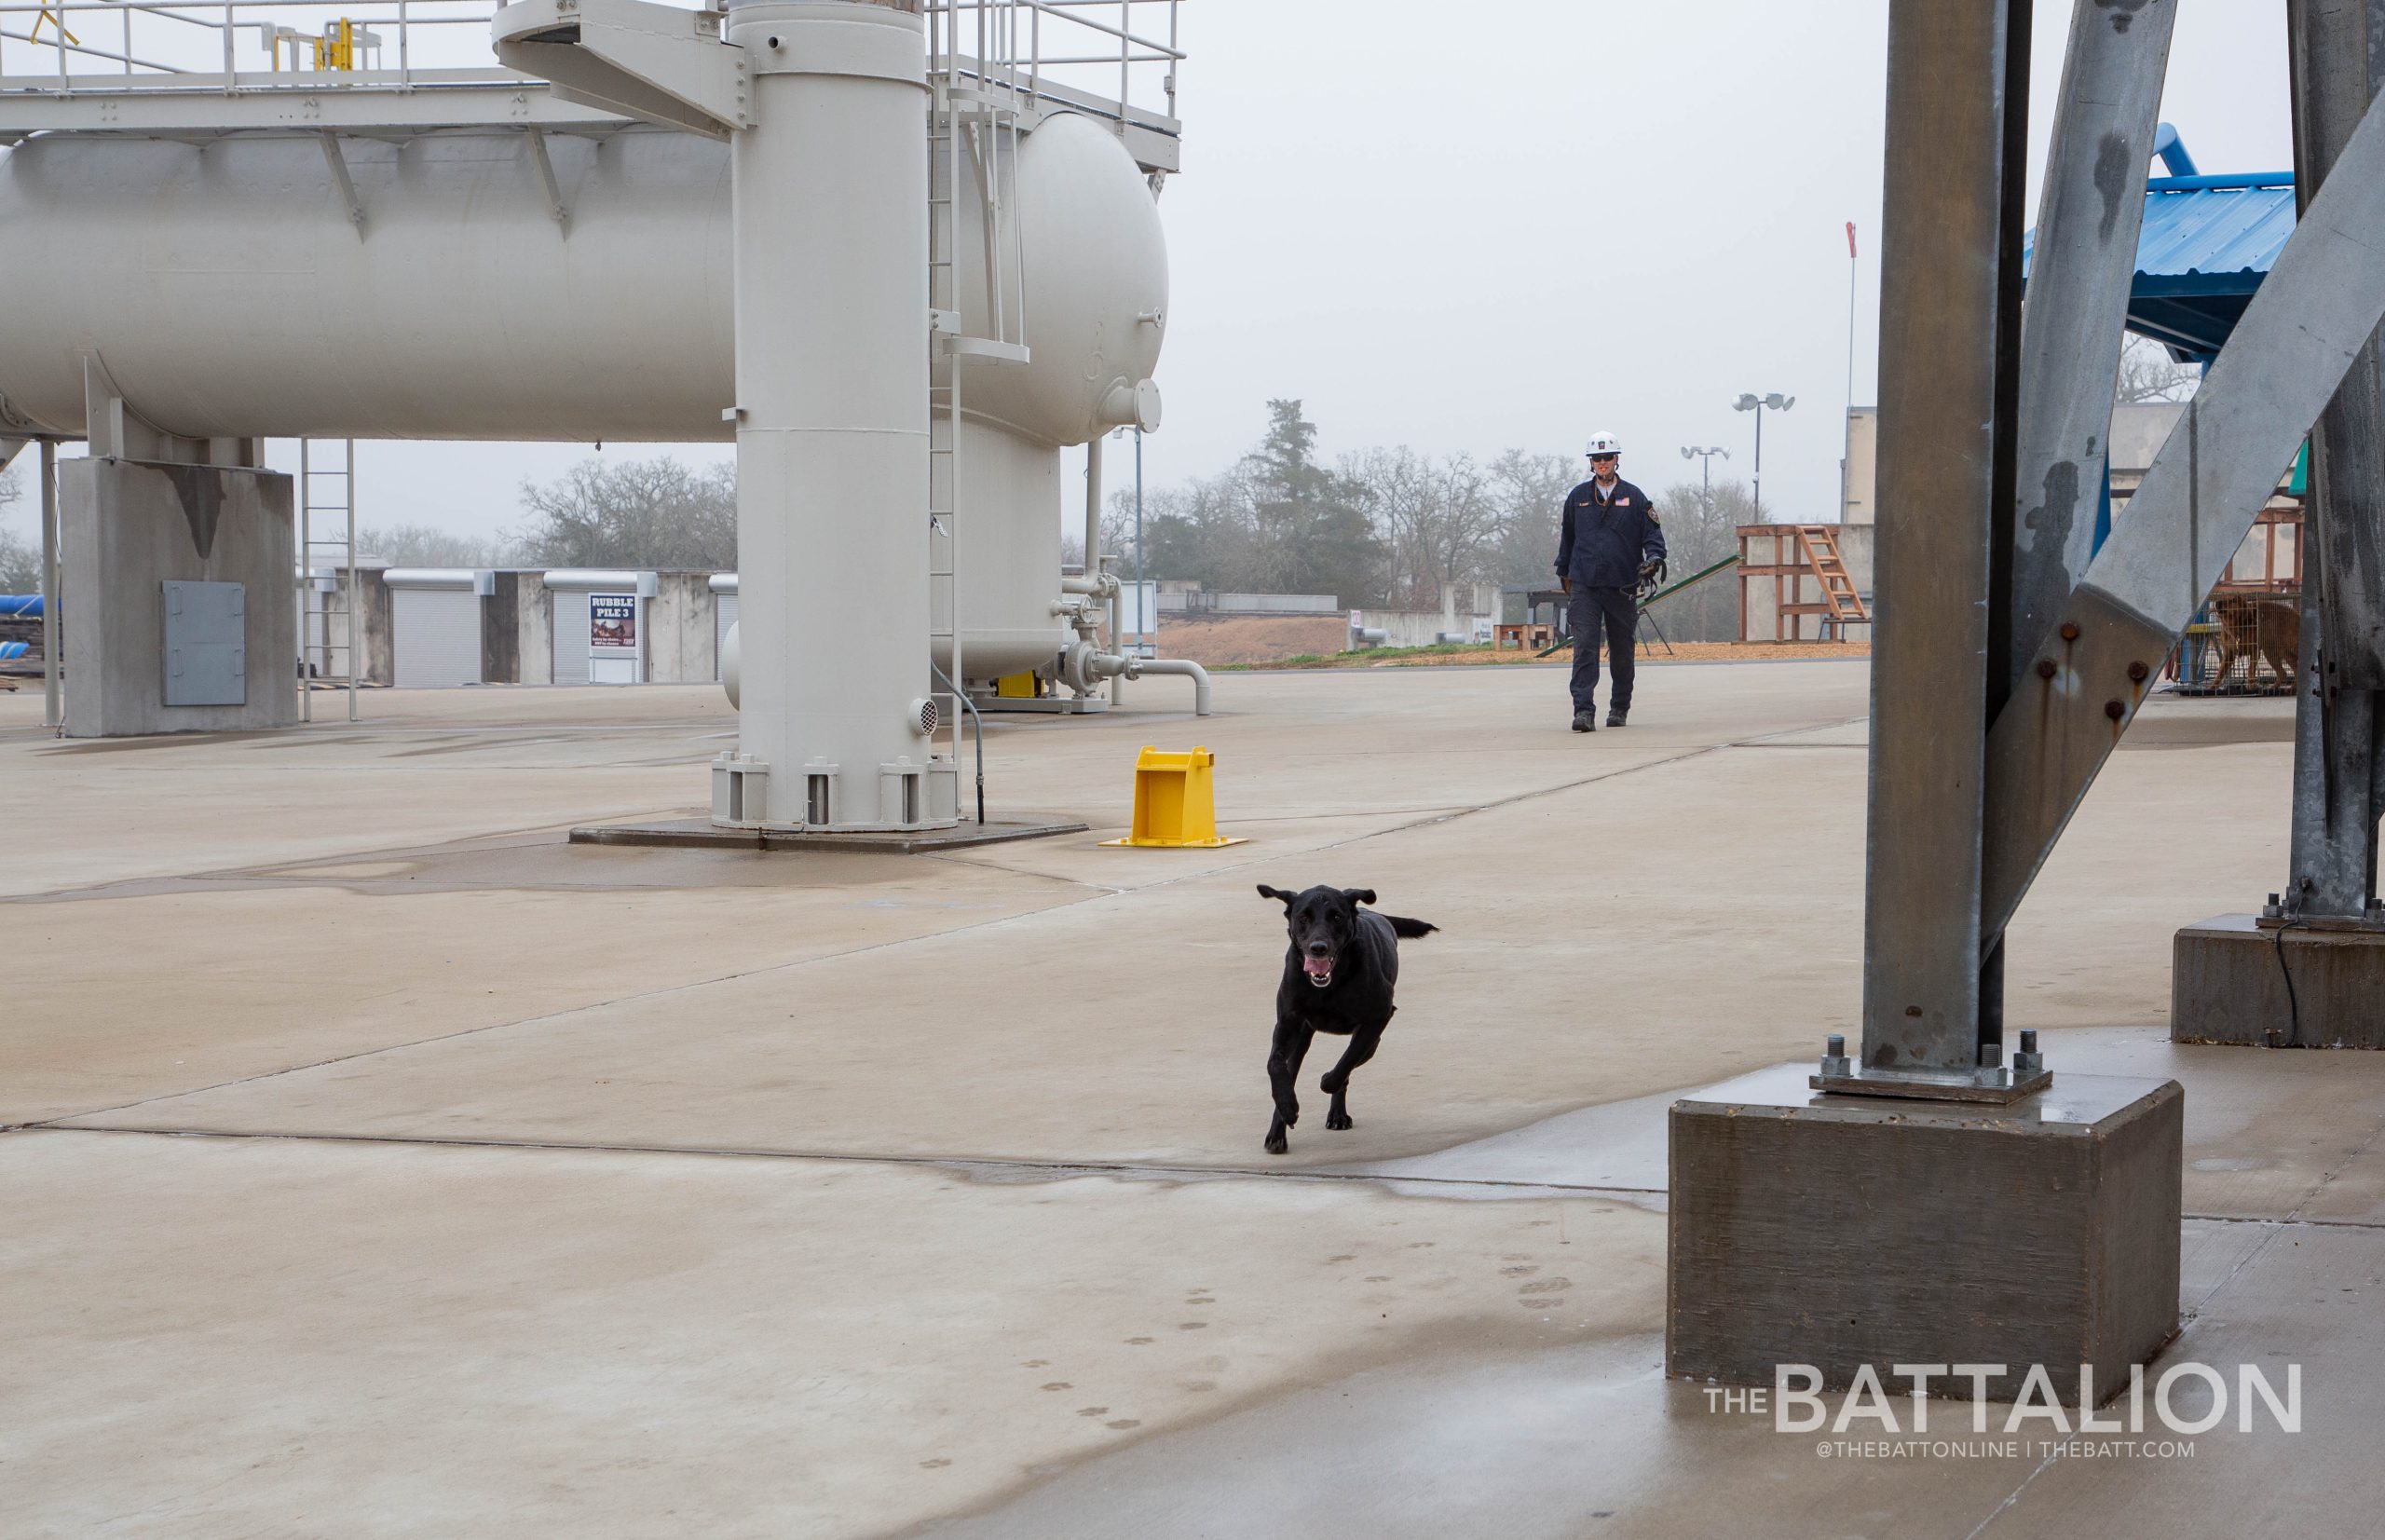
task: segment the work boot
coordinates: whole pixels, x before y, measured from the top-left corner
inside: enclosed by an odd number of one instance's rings
[[[1627,725],[1627,710],[1619,707],[1610,709],[1605,725],[1610,728],[1620,728]]]
[[[1594,710],[1579,710],[1574,713],[1572,719],[1572,730],[1578,732],[1590,732],[1596,730],[1596,722]]]

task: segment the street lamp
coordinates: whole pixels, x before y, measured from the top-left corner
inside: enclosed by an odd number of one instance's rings
[[[1712,510],[1710,492],[1710,459],[1718,454],[1726,459],[1730,457],[1728,450],[1718,446],[1702,447],[1683,446],[1680,452],[1684,459],[1697,457],[1701,463],[1701,511],[1703,520],[1710,525]]]
[[[1764,522],[1761,499],[1761,446],[1762,413],[1765,408],[1784,412],[1793,406],[1795,398],[1776,392],[1763,397],[1744,392],[1734,403],[1734,410],[1756,412],[1754,471],[1752,494],[1755,522]]]

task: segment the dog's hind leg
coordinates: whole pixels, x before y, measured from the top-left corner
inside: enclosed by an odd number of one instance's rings
[[[1268,1067],[1275,1111],[1263,1146],[1269,1153],[1282,1154],[1288,1152],[1287,1130],[1297,1124],[1299,1109],[1296,1092],[1297,1076],[1314,1035],[1313,1029],[1300,1023],[1279,1020],[1275,1029]]]
[[[1381,1029],[1356,1032],[1339,1062],[1321,1078],[1320,1088],[1331,1096],[1327,1124],[1328,1130],[1345,1130],[1354,1126],[1346,1108],[1347,1086],[1351,1074],[1373,1056],[1380,1042]]]

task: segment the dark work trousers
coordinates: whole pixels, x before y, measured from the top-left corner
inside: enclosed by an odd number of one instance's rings
[[[1569,597],[1569,628],[1574,644],[1571,681],[1572,702],[1576,713],[1595,710],[1595,692],[1600,679],[1600,630],[1602,623],[1615,677],[1611,701],[1613,710],[1626,713],[1631,704],[1635,672],[1635,645],[1638,608],[1634,592],[1625,588],[1575,586]]]

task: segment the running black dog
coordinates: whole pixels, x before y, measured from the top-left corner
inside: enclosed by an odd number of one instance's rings
[[[1285,903],[1289,941],[1277,999],[1277,1018],[1268,1065],[1275,1112],[1264,1144],[1270,1153],[1288,1152],[1286,1131],[1299,1121],[1295,1081],[1315,1033],[1321,1031],[1352,1039],[1338,1063],[1321,1078],[1320,1087],[1332,1097],[1326,1126],[1336,1131],[1354,1126],[1345,1105],[1351,1073],[1370,1060],[1396,1010],[1394,994],[1398,970],[1397,939],[1421,937],[1439,928],[1422,920],[1383,915],[1358,906],[1375,903],[1374,891],[1315,886],[1296,893],[1260,884],[1259,893]]]

